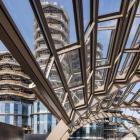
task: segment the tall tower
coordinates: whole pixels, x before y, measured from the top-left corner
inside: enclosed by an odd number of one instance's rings
[[[11,54],[12,53],[6,52],[0,52],[0,122],[2,122],[22,127],[26,131],[31,131],[30,121],[31,105],[35,99],[35,96],[29,88],[29,85],[31,82],[30,78],[24,73],[21,67],[16,61]]]
[[[44,13],[45,16],[49,27],[54,44],[56,49],[63,48],[69,41],[69,18],[66,12],[63,8],[63,7],[59,5],[55,2],[54,3],[50,3],[45,0],[42,0],[41,2]],[[32,118],[32,123],[33,133],[37,133],[41,134],[45,133],[49,133],[55,125],[56,125],[57,121],[52,115],[39,100],[36,100],[33,105]],[[37,25],[37,21],[35,19],[34,26],[34,30],[35,50],[35,55],[36,59],[40,66],[43,72],[48,61],[50,54],[49,50],[46,44],[45,43],[44,39],[38,24]],[[59,87],[60,83],[60,80],[57,74],[57,72],[55,66],[53,66],[51,70],[50,75],[47,77],[45,78],[48,78],[53,88],[58,87]]]
[[[56,2],[52,3],[49,3],[45,1],[43,2],[41,2],[43,8],[44,14],[46,18],[51,34],[53,40],[55,45],[55,48],[58,49],[64,47],[69,41],[69,19],[67,14],[62,7],[57,4]],[[47,62],[50,54],[49,50],[46,45],[39,27],[36,21],[35,21],[34,25],[35,37],[34,35],[35,43],[35,53],[36,59],[42,69],[44,69]]]

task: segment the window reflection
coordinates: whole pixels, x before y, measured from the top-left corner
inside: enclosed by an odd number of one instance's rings
[[[43,103],[38,100],[34,102],[33,106],[32,115],[31,114],[32,119],[32,123],[33,133],[36,134],[49,134],[56,125],[57,124],[57,120],[47,109],[43,104]]]
[[[111,13],[118,12],[120,11],[121,1],[123,0],[99,0],[99,15],[103,15]],[[113,5],[115,6],[112,6]]]
[[[30,102],[29,104],[27,103],[22,102],[18,101],[0,101],[0,122],[4,122],[5,123],[14,125],[19,126],[25,128],[29,127],[30,125],[29,121],[29,117],[28,114],[31,106]]]

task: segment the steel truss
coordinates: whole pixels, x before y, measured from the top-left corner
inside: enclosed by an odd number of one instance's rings
[[[100,115],[103,117],[107,115],[112,116],[117,114],[105,113],[103,112],[104,110],[124,108],[127,107],[140,107],[140,102],[136,99],[138,99],[140,94],[140,89],[136,92],[130,101],[126,102],[126,99],[129,95],[132,89],[140,80],[140,42],[135,43],[140,35],[140,24],[136,33],[130,48],[125,48],[132,26],[135,17],[139,18],[139,14],[140,13],[136,14],[139,3],[139,0],[132,0],[131,2],[127,0],[122,0],[120,11],[104,15],[98,16],[98,12],[99,0],[90,0],[90,21],[86,30],[84,32],[83,17],[83,0],[72,0],[75,20],[76,32],[77,38],[77,42],[73,44],[69,44],[62,48],[56,50],[54,43],[49,30],[48,24],[45,18],[41,4],[39,0],[29,0],[37,21],[41,30],[45,41],[49,49],[51,54],[49,59],[51,63],[48,65],[46,65],[47,75],[51,72],[49,66],[55,64],[58,73],[63,86],[59,88],[64,88],[65,96],[61,103],[54,92],[58,89],[53,89],[49,80],[45,76],[34,58],[25,41],[15,24],[3,3],[0,0],[0,40],[1,40],[30,77],[36,86],[32,88],[36,94],[39,98],[47,107],[58,119],[63,120],[68,127],[67,132],[73,132],[84,125],[84,124],[89,123],[93,119],[94,121],[98,120]],[[77,86],[69,87],[69,83],[73,75],[67,80],[64,73],[61,62],[62,61],[58,58],[62,55],[76,50],[78,50],[81,69],[82,84]],[[100,61],[107,60],[107,64],[97,66],[96,64],[99,60],[96,58],[97,48],[97,37],[98,31],[102,31],[104,30],[110,30],[113,32],[111,34],[107,57],[105,58],[101,58]],[[83,98],[82,100],[83,104],[76,106],[73,99],[72,92],[80,89],[83,90]],[[99,86],[98,89],[95,89],[96,81],[96,71],[101,71],[107,71],[102,78],[103,82],[102,86]],[[98,27],[98,23],[106,21],[114,20],[115,18],[117,21],[117,26]],[[86,49],[87,40],[90,40],[90,53],[91,54],[87,54]],[[127,56],[122,66],[121,72],[119,69],[120,64],[123,58],[125,52]],[[114,102],[119,93],[125,86],[126,88],[120,96],[117,103]],[[139,120],[127,116],[123,116],[123,118],[127,118],[133,120],[139,124]],[[87,69],[87,61],[86,57],[90,55],[90,65]],[[70,102],[69,103],[71,110],[66,110],[65,105],[66,102]],[[118,117],[122,117],[120,113]],[[129,60],[131,56],[131,62]]]

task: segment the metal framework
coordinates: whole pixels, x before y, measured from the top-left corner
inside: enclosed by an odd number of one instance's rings
[[[104,116],[104,110],[134,107],[136,108],[140,106],[140,89],[132,93],[132,89],[139,83],[140,79],[140,23],[139,26],[129,49],[126,46],[135,18],[140,18],[137,12],[138,6],[140,2],[139,0],[134,0],[130,1],[126,0],[122,0],[121,4],[120,11],[103,15],[98,15],[99,4],[99,0],[90,0],[90,21],[85,31],[84,32],[83,1],[81,0],[72,0],[73,6],[77,39],[77,42],[73,44],[69,44],[62,48],[56,50],[49,29],[48,24],[45,18],[40,0],[29,0],[30,3],[43,35],[45,41],[50,51],[50,63],[46,65],[47,79],[40,69],[27,45],[3,3],[0,0],[0,39],[27,73],[35,84],[34,91],[40,99],[58,119],[62,119],[68,128],[66,131],[71,133],[81,127],[85,124],[90,122],[91,119],[97,120],[100,113]],[[72,74],[67,81],[62,67],[62,63],[61,59],[63,59],[62,55],[70,54],[73,51],[78,51],[79,55],[79,62],[81,69],[80,73],[81,73],[82,84],[70,87],[69,84],[73,76]],[[97,48],[97,39],[99,31],[111,30],[110,41],[106,58],[96,58]],[[59,89],[63,88],[65,92],[63,102],[60,102],[55,93],[58,89],[53,89],[48,78],[51,68],[54,63],[58,72],[62,85]],[[73,98],[73,92],[79,92],[79,90],[83,90],[83,95],[79,100],[80,104],[76,105]],[[117,20],[116,26],[99,26],[99,23],[103,23],[112,20]],[[86,52],[88,45],[88,40],[90,43],[90,53]],[[98,73],[102,73],[99,79],[97,80],[96,75]],[[96,87],[96,81],[101,81],[100,85]],[[102,62],[100,65],[97,65],[98,60]],[[126,101],[130,94],[133,96]],[[138,122],[135,118],[133,121]],[[86,58],[90,55],[90,59]],[[89,67],[86,63],[89,62]],[[127,118],[127,115],[122,117]]]

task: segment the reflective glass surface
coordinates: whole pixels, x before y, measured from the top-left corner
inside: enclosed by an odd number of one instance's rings
[[[53,116],[43,104],[43,103],[38,100],[33,103],[32,112],[31,118],[32,120],[32,125],[33,133],[36,134],[45,134],[45,133],[49,134],[54,127],[55,127],[57,123],[57,119]]]
[[[123,0],[99,0],[99,15],[103,15],[115,12],[119,12],[120,11],[121,1]]]
[[[1,112],[0,118],[0,122],[2,122],[13,125],[19,126],[25,128],[30,127],[31,125],[29,121],[29,115],[28,117],[31,107],[30,109],[31,105],[32,104],[23,103],[25,102],[8,101],[0,101],[0,114]],[[25,111],[26,109],[26,113]]]

